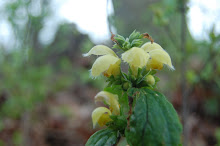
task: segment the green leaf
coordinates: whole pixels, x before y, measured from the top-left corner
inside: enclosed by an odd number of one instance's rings
[[[126,40],[125,39],[124,37],[120,35],[116,35],[114,38],[118,43],[118,44],[121,48],[122,46]]]
[[[143,146],[141,145],[150,146],[158,146],[162,145],[171,146],[176,146],[180,144],[180,139],[182,131],[182,127],[179,120],[178,116],[175,110],[172,105],[161,93],[150,90],[146,88],[139,89],[140,92],[139,97],[136,98],[136,104],[133,108],[133,112],[130,118],[130,123],[125,133],[127,140],[128,144],[132,146]]]
[[[129,88],[127,92],[128,96],[130,96],[134,98],[138,93],[139,95],[140,89],[136,88]]]
[[[135,30],[130,34],[129,39],[130,43],[131,42],[135,39],[140,39],[141,37],[141,36],[140,32],[136,32],[136,30]]]
[[[131,43],[131,47],[138,47],[144,42],[140,39],[134,39]]]
[[[91,136],[88,140],[86,144],[86,146],[99,146],[110,145],[108,146],[116,144],[117,140],[117,131],[115,131],[109,128],[105,129],[103,129],[98,131]]]
[[[118,44],[114,44],[112,48],[115,49],[122,49]]]

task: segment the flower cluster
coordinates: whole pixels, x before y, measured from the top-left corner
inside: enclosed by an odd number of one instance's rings
[[[91,77],[97,77],[103,75],[109,79],[105,80],[110,83],[108,86],[116,85],[120,85],[123,90],[126,91],[130,88],[133,87],[137,88],[148,87],[152,89],[156,88],[156,84],[159,80],[159,78],[155,76],[156,70],[161,70],[165,66],[172,70],[174,70],[169,54],[158,44],[154,42],[148,42],[143,45],[139,47],[142,43],[141,38],[145,38],[141,34],[134,31],[129,37],[130,38],[125,39],[121,36],[116,37],[113,41],[116,43],[114,47],[122,50],[121,58],[111,49],[109,47],[102,45],[96,45],[87,53],[83,56],[98,55],[99,57],[95,61],[91,69]],[[110,93],[105,91],[100,91],[95,97],[95,102],[101,101],[109,107],[99,107],[94,110],[92,114],[93,128],[97,125],[103,126],[112,121],[111,115],[120,115],[120,106],[118,100],[118,95]],[[121,62],[123,61],[129,65],[129,73],[127,74],[121,71]]]
[[[172,70],[174,70],[174,68],[172,64],[171,59],[169,55],[159,44],[155,43],[148,42],[139,48],[140,47],[134,47],[122,53],[121,57],[124,62],[128,63],[131,68],[134,72],[139,68],[141,68],[146,67],[149,71],[150,69],[152,70],[156,69],[161,70],[163,67],[165,65]],[[106,46],[102,45],[98,45],[94,47],[87,53],[83,55],[85,56],[96,55],[101,55],[96,60],[93,65],[91,70],[91,74],[93,77],[97,77],[102,74],[107,77],[110,77],[111,75],[116,76],[120,74],[120,68],[121,60],[116,54],[113,50]]]

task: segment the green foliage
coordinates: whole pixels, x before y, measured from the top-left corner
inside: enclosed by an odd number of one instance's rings
[[[144,88],[139,90],[140,94],[139,95],[136,99],[136,105],[133,107],[134,109],[130,119],[130,125],[128,125],[128,127],[126,131],[126,137],[129,144],[137,146],[142,145],[166,145],[175,146],[181,143],[180,138],[180,137],[182,130],[181,124],[180,124],[178,116],[175,110],[172,105],[167,100],[163,95],[158,92],[153,91],[146,88]]]
[[[213,98],[206,99],[204,105],[205,113],[208,115],[214,116],[218,116],[220,112],[219,113],[220,109],[220,105],[219,100],[217,97],[211,97]]]
[[[113,38],[116,40],[114,47],[113,45],[113,48],[120,49],[124,51],[128,50],[133,47],[138,47],[144,42],[142,41],[143,35],[138,32],[134,31],[130,34],[129,38],[126,38],[126,40],[123,36],[119,35],[117,35]]]
[[[24,111],[28,111],[33,109],[37,103],[44,101],[47,97],[50,92],[54,93],[72,84],[74,80],[73,76],[70,81],[70,76],[72,76],[71,70],[68,71],[64,74],[59,75],[59,72],[55,73],[54,68],[50,65],[33,65],[25,60],[25,58],[20,57],[22,53],[12,52],[7,57],[3,58],[0,63],[2,67],[0,72],[1,76],[1,81],[5,84],[0,84],[0,93],[6,93],[7,99],[1,107],[0,111],[0,115],[4,117],[19,118]],[[56,84],[51,83],[56,81]]]
[[[195,72],[192,70],[188,70],[186,73],[186,77],[187,81],[191,84],[195,84],[199,82],[199,79]]]
[[[220,128],[217,128],[215,134],[217,141],[217,145],[215,146],[220,146]]]
[[[133,74],[132,70],[129,67],[129,73],[127,74],[121,71],[121,75],[119,75],[115,77],[113,75],[109,77],[106,81],[108,83],[107,87],[117,86],[121,86],[121,88],[125,91],[127,91],[128,88],[135,87],[139,88],[140,87],[147,87],[151,89],[153,89],[157,88],[157,83],[161,80],[155,75],[157,71],[155,70],[146,70],[145,66],[144,68],[141,69],[141,68],[138,69],[138,73],[136,77]],[[147,75],[151,75],[153,76],[155,80],[155,84],[153,85],[149,84],[146,80],[146,76],[149,76]]]
[[[95,146],[95,145],[97,146],[112,145],[116,144],[117,140],[117,132],[109,128],[108,128],[106,129],[105,129],[98,131],[92,135],[89,139],[86,144],[86,146]]]
[[[127,125],[127,117],[128,116],[124,115],[119,116],[113,115],[111,116],[110,116],[113,121],[109,122],[107,125],[108,127],[114,129],[115,131],[119,131],[121,135],[124,135],[124,131]]]
[[[127,92],[127,96],[122,98],[133,98],[132,111],[133,111],[131,115],[128,114],[128,111],[123,111],[119,116],[115,115],[110,116],[113,121],[106,124],[109,128],[101,130],[92,135],[88,141],[86,145],[90,145],[107,144],[108,141],[114,142],[122,136],[125,135],[126,138],[129,145],[133,146],[146,145],[146,146],[151,145],[160,145],[175,146],[181,144],[181,138],[182,128],[177,114],[171,103],[167,100],[165,96],[158,92],[145,88],[130,88]],[[105,88],[105,91],[120,95],[122,94],[119,92],[125,92],[118,86],[111,87]],[[125,102],[119,99],[120,105],[121,103],[122,107]],[[130,117],[130,119],[127,118]]]
[[[15,146],[19,146],[22,145],[22,136],[20,131],[17,131],[13,133],[13,135],[12,140]]]

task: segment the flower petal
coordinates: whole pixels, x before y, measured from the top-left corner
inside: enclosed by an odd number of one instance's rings
[[[159,44],[158,44],[154,42],[153,43],[149,42],[145,43],[144,46],[143,44],[141,48],[146,52],[148,53],[153,50],[158,49],[164,50],[163,49]]]
[[[102,56],[96,59],[96,60],[93,65],[91,70],[91,74],[93,77],[97,77],[98,76],[102,73],[108,70],[111,64],[112,65],[113,65],[117,63],[120,59],[117,57],[115,57],[111,55],[106,55]]]
[[[143,49],[135,47],[134,47],[129,50],[123,53],[122,56],[123,61],[124,61],[135,67],[140,67],[140,68],[146,65],[149,58],[150,57],[148,53],[146,53]]]
[[[156,69],[161,70],[163,67],[163,63],[156,61],[158,60],[153,59],[149,59],[149,60],[146,67],[147,70],[154,69]]]
[[[109,77],[112,75],[116,76],[120,74],[120,66],[121,60],[119,59],[115,64],[111,64],[108,69],[108,70],[104,72],[104,76]]]
[[[132,74],[136,77],[137,77],[138,71],[138,67],[136,67],[132,65],[131,64],[130,68],[132,72]]]
[[[95,127],[97,124],[97,122],[100,126],[104,126],[107,122],[111,121],[110,117],[108,116],[111,115],[111,112],[108,108],[104,107],[100,107],[96,108],[92,113],[92,117],[93,127],[94,129]]]
[[[82,55],[84,56],[84,57],[92,55],[108,55],[106,54],[112,55],[116,57],[117,57],[117,56],[113,50],[106,46],[102,45],[97,45],[93,47],[88,53]]]
[[[120,107],[118,101],[118,95],[110,93],[111,92],[102,91],[98,93],[95,97],[95,102],[102,101],[100,102],[104,102],[109,105],[110,109],[114,114],[119,115],[120,111]]]
[[[155,50],[153,50],[149,52],[150,56],[151,56],[151,60],[150,64],[155,65],[153,66],[162,67],[160,66],[164,64],[167,65],[171,70],[175,70],[175,69],[172,64],[171,59],[169,55],[165,50],[157,49]]]

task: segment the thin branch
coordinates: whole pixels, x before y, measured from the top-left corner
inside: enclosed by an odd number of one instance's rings
[[[186,76],[185,70],[186,72],[186,66],[185,62],[182,57],[181,70],[181,83],[182,101],[182,112],[183,130],[183,146],[187,146],[188,144],[189,135],[188,128],[186,122],[188,118],[188,98],[189,92],[186,88]],[[181,5],[180,9],[181,17],[181,48],[182,56],[186,56],[186,48],[185,50],[186,44],[186,10],[186,2],[185,0],[181,0]]]
[[[154,41],[152,37],[147,33],[143,33],[143,38],[146,38],[150,40],[151,42],[152,45]]]
[[[117,40],[114,39],[115,36],[116,35],[111,32],[111,40],[116,43],[116,44],[120,46]]]

